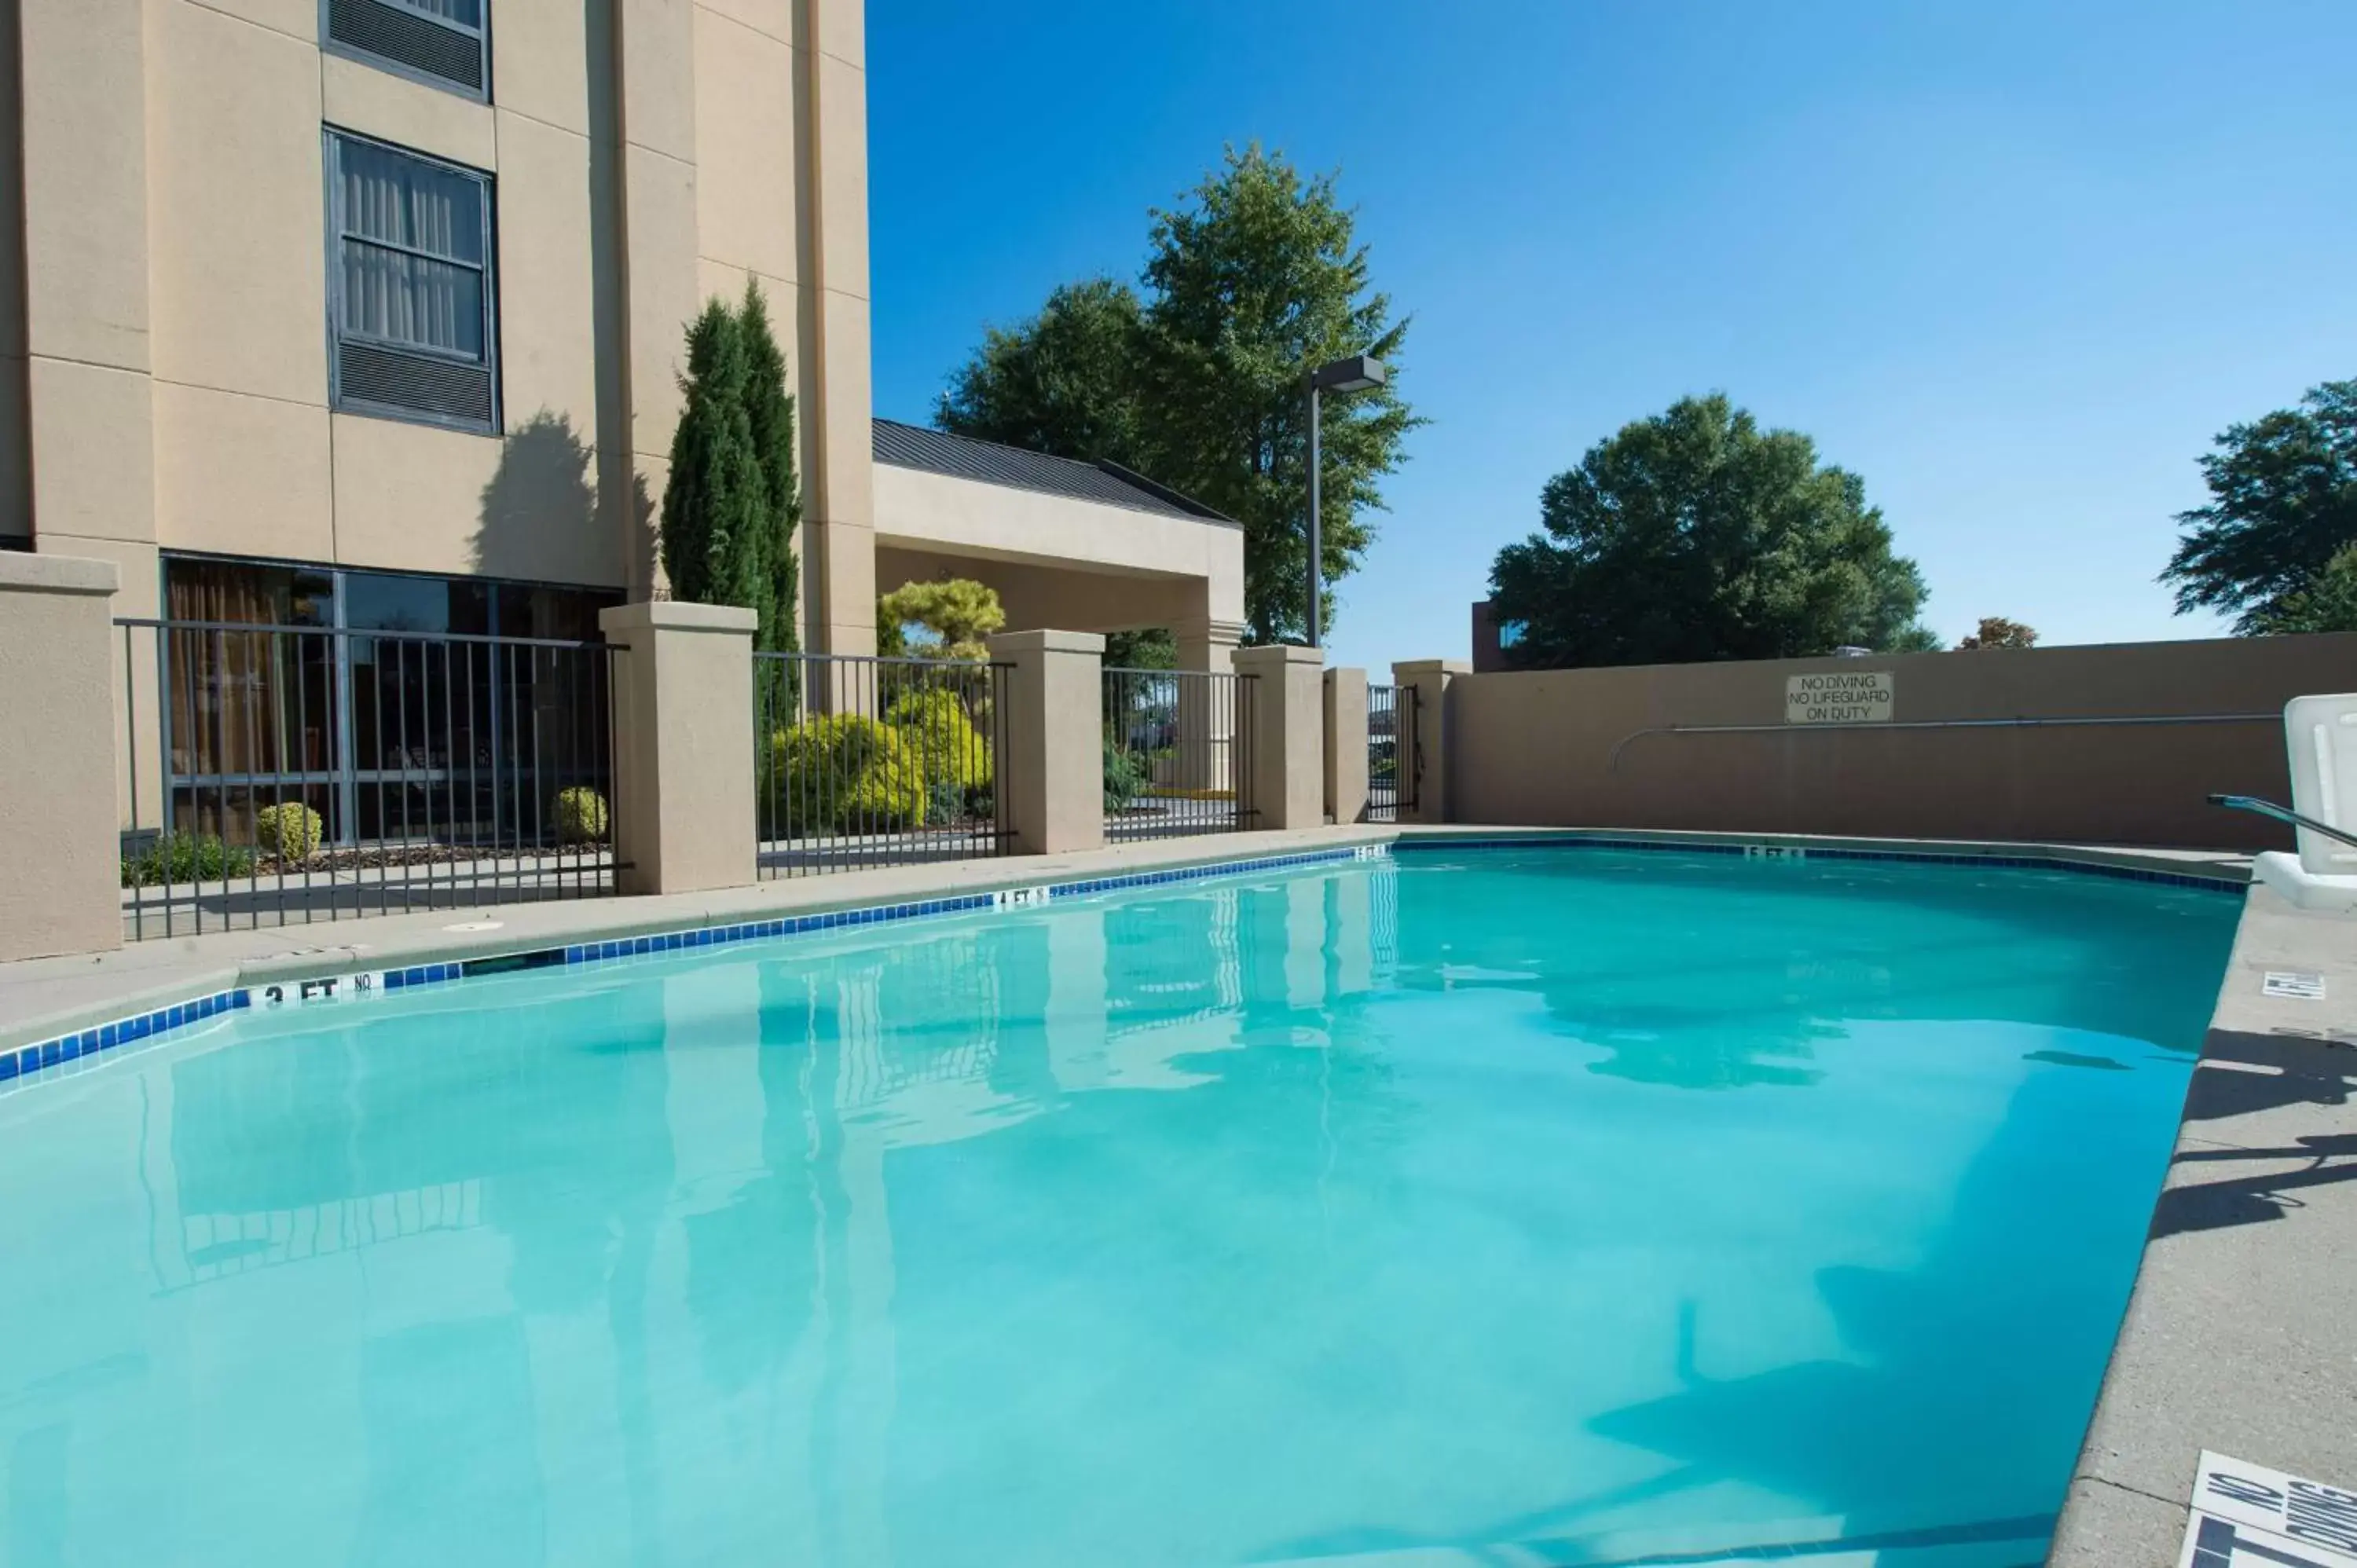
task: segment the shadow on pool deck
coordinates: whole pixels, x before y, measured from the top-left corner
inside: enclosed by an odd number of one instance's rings
[[[2152,1240],[2193,1231],[2280,1220],[2304,1204],[2303,1190],[2357,1179],[2357,1133],[2296,1134],[2270,1147],[2202,1144],[2179,1149],[2172,1162],[2172,1181],[2156,1207]],[[2184,1115],[2189,1144],[2201,1139],[2201,1124],[2301,1106],[2342,1107],[2350,1103],[2349,1083],[2338,1069],[2347,1058],[2319,1054],[2327,1048],[2304,1040],[2214,1030],[2190,1088]],[[2251,1170],[2254,1162],[2276,1168],[2292,1160],[2310,1162],[2302,1169]]]

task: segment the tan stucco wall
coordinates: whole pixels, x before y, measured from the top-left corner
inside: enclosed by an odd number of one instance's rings
[[[0,961],[115,948],[122,943],[113,801],[91,784],[114,770],[115,745],[108,692],[111,599],[118,575],[109,561],[0,553]]]
[[[1017,854],[1053,854],[1098,848],[1103,843],[1102,636],[1061,630],[1031,629],[996,635],[988,642],[993,660],[1006,664],[1004,750],[997,775],[1002,802]]]
[[[751,646],[756,618],[752,610],[688,603],[639,602],[605,609],[598,618],[609,640],[626,650],[614,660],[615,767],[612,808],[620,892],[673,893],[750,886],[756,879],[754,740]]]
[[[2357,634],[1899,656],[1456,676],[1448,683],[1440,737],[1448,819],[1458,822],[1727,830],[2252,849],[2287,847],[2290,836],[2259,819],[2207,806],[2212,790],[2289,799],[2280,709],[2293,695],[2357,690]],[[2230,725],[1834,731],[1783,725],[1786,677],[1818,671],[1891,672],[1894,720],[2256,713],[2261,721]],[[1614,769],[1612,749],[1639,729],[1671,725],[1778,725],[1770,735],[1652,736],[1628,741]]]
[[[1243,619],[1243,532],[1232,526],[880,464],[875,467],[877,533],[880,549],[912,556],[931,555],[1051,566],[1094,575],[1134,575],[1199,584],[1190,613],[1232,623]],[[1083,621],[1045,621],[1037,624],[1095,625],[1109,618],[1098,614]],[[1169,623],[1114,621],[1114,625]]]
[[[1232,658],[1237,676],[1253,682],[1253,693],[1246,708],[1253,729],[1247,798],[1256,829],[1297,829],[1321,825],[1326,815],[1325,712],[1322,656],[1318,650],[1292,645],[1265,645],[1240,650]]]
[[[646,590],[654,583],[651,517],[666,478],[684,326],[706,296],[761,276],[798,391],[812,536],[837,543],[813,591],[833,594],[858,647],[872,637],[864,47],[858,0],[495,0],[490,105],[321,49],[317,0],[0,0],[0,54],[11,54],[0,207],[16,227],[0,263],[0,535],[33,534],[41,552],[88,553],[92,542],[147,548],[125,581],[152,576],[156,547],[447,573],[471,572]],[[323,125],[461,162],[495,177],[501,437],[328,412]]]

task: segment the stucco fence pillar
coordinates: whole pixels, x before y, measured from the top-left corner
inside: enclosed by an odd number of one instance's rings
[[[1268,645],[1240,650],[1233,659],[1237,676],[1254,682],[1245,718],[1252,727],[1248,763],[1250,777],[1241,782],[1254,815],[1250,825],[1261,829],[1295,829],[1322,825],[1325,818],[1325,732],[1322,655],[1318,650],[1289,645]]]
[[[1329,822],[1347,826],[1364,820],[1369,804],[1367,677],[1364,669],[1337,668],[1325,671],[1323,698],[1325,811]]]
[[[1189,679],[1182,675],[1175,681],[1175,743],[1168,778],[1157,776],[1155,783],[1194,791],[1224,792],[1238,787],[1233,767],[1233,736],[1238,720],[1236,693],[1230,679],[1243,627],[1240,622],[1202,619],[1174,626],[1177,667],[1179,671],[1207,671],[1213,679]]]
[[[997,761],[996,784],[1018,854],[1054,854],[1101,848],[1104,843],[1103,809],[1103,635],[1043,629],[1000,634],[988,639],[991,660],[1009,666],[1005,687],[1004,754]]]
[[[664,601],[629,604],[600,611],[599,628],[620,650],[614,657],[614,833],[619,890],[627,894],[677,893],[750,886],[757,877],[752,641],[757,618],[751,609]]]
[[[1449,821],[1448,695],[1454,678],[1471,673],[1469,662],[1428,659],[1394,664],[1393,671],[1401,706],[1414,703],[1413,721],[1401,714],[1401,754],[1396,764],[1401,802],[1397,814],[1400,821],[1438,824]]]
[[[117,795],[117,751],[112,601],[119,585],[118,568],[109,561],[0,552],[0,961],[107,950],[123,945]]]

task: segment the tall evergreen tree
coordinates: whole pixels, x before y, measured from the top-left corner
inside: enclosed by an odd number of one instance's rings
[[[1396,376],[1405,324],[1372,284],[1367,254],[1331,176],[1305,177],[1281,156],[1254,146],[1227,156],[1173,210],[1152,213],[1143,297],[1119,282],[1099,278],[1057,288],[1036,317],[988,334],[936,406],[936,424],[954,432],[1079,459],[1108,458],[1135,468],[1236,519],[1245,529],[1246,615],[1253,641],[1297,639],[1307,631],[1307,373],[1318,364],[1358,352],[1385,358]],[[1402,462],[1405,433],[1417,423],[1394,383],[1379,391],[1327,399],[1323,406],[1322,567],[1329,584],[1353,571],[1373,535],[1365,514],[1383,506],[1380,481]],[[1166,657],[1167,636],[1122,650],[1140,660]]]
[[[766,511],[761,549],[763,590],[755,607],[762,618],[756,646],[767,651],[792,651],[799,647],[799,569],[792,539],[801,519],[800,491],[795,456],[795,406],[787,388],[785,360],[771,330],[766,299],[757,281],[749,279],[738,316],[748,365],[746,400],[752,446],[761,471]]]
[[[686,373],[680,379],[684,405],[671,446],[671,470],[662,504],[660,538],[662,559],[674,597],[690,602],[758,608],[764,596],[762,549],[768,509],[766,483],[757,454],[747,403],[748,365],[741,323],[725,303],[713,299],[688,330]]]
[[[2236,632],[2252,636],[2287,629],[2318,629],[2312,620],[2341,590],[2325,582],[2335,558],[2357,542],[2357,379],[2313,387],[2295,407],[2228,427],[2201,461],[2212,503],[2178,514],[2183,534],[2161,579],[2174,585],[2179,613],[2203,608],[2237,614]]]

